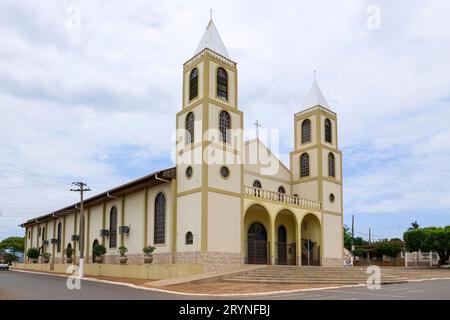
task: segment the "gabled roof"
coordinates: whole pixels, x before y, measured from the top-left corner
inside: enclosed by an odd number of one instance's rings
[[[143,177],[124,184],[84,200],[84,207],[87,208],[98,204],[113,198],[119,197],[136,191],[145,188],[154,186],[171,180],[176,178],[176,167],[170,168],[152,173]],[[18,226],[23,227],[27,225],[50,220],[54,217],[71,214],[79,212],[80,203],[79,202],[55,211],[29,220]]]
[[[302,108],[308,108],[316,106],[321,106],[326,108],[330,108],[325,98],[320,89],[316,80],[314,80],[309,92],[304,101],[302,105]]]
[[[198,45],[194,55],[196,55],[206,48],[207,48],[224,57],[230,59],[226,48],[218,32],[212,19],[211,19],[208,24],[206,29]]]

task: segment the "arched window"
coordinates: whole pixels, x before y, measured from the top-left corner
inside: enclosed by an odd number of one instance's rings
[[[300,176],[303,177],[309,176],[310,172],[309,160],[309,156],[307,153],[303,153],[300,158]]]
[[[61,246],[62,238],[61,240],[62,232],[62,225],[63,224],[59,223],[57,229],[57,252],[61,252]]]
[[[154,235],[154,244],[164,244],[165,242],[165,221],[166,201],[165,197],[163,193],[159,193],[156,197],[155,202],[155,212]]]
[[[230,115],[226,110],[225,112],[224,110],[220,112],[219,117],[219,129],[221,136],[221,140],[227,143],[229,142],[229,135],[228,130],[232,129],[231,128],[231,119]]]
[[[109,247],[112,248],[116,248],[117,244],[117,211],[116,207],[112,207],[110,211],[110,219],[109,238]]]
[[[306,143],[311,141],[311,122],[309,119],[305,119],[302,123],[302,143]]]
[[[186,143],[189,144],[194,142],[194,114],[191,112],[189,112],[186,117],[185,121],[186,135]]]
[[[191,100],[197,97],[198,95],[198,70],[199,69],[195,68],[191,71],[190,75],[189,90],[189,100]]]
[[[255,180],[253,183],[253,187],[256,188],[257,188],[261,189],[262,187],[262,185],[260,181],[259,180]]]
[[[334,154],[330,152],[328,155],[328,175],[331,177],[335,177],[335,158]]]
[[[332,141],[332,125],[330,120],[328,119],[326,119],[325,122],[325,141],[331,143]]]
[[[188,245],[192,245],[193,243],[193,236],[192,232],[188,231],[185,236],[185,244]]]
[[[278,191],[279,195],[278,196],[279,200],[278,198],[279,201],[283,201],[283,197],[285,196],[283,196],[286,192],[284,187],[283,186],[279,186]]]
[[[227,73],[225,69],[221,67],[220,66],[217,70],[217,97],[222,99],[224,100],[228,100],[228,78]]]

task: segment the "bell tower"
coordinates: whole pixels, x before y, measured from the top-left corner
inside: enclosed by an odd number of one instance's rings
[[[183,79],[182,110],[177,113],[177,146],[176,151],[177,185],[176,195],[177,203],[177,234],[176,244],[177,260],[194,261],[208,265],[217,260],[217,254],[240,263],[240,254],[241,238],[239,229],[241,214],[243,183],[243,166],[241,159],[243,147],[243,113],[238,109],[237,88],[237,70],[236,63],[232,61],[212,19],[208,24],[193,57],[183,64]],[[193,237],[192,244],[187,244],[184,236],[190,232]]]
[[[341,266],[343,247],[342,239],[343,217],[342,172],[342,153],[338,148],[337,114],[331,110],[315,79],[302,106],[303,110],[294,115],[294,151],[290,153],[291,167],[292,193],[308,199],[321,200],[322,240],[324,250],[321,254],[324,265],[331,265],[335,263]],[[341,240],[337,244],[336,239]]]

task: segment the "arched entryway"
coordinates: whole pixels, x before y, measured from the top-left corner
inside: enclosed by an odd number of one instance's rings
[[[301,251],[301,264],[309,266],[321,266],[321,227],[319,219],[313,214],[309,213],[304,216],[302,220],[301,229],[302,244]]]
[[[92,263],[95,263],[94,248],[95,246],[99,244],[98,240],[96,238],[93,242],[92,247]]]
[[[258,204],[254,204],[247,209],[244,219],[244,237],[245,263],[252,264],[270,264],[270,241],[269,243],[270,235],[270,227],[271,223],[269,214],[263,206]]]
[[[296,242],[297,236],[297,223],[295,215],[291,211],[284,209],[279,212],[276,217],[275,222],[276,241],[275,250],[276,250],[275,257],[275,263],[281,265],[297,265],[297,259],[296,250],[297,246]]]

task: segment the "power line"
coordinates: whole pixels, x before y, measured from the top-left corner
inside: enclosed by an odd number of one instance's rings
[[[7,163],[0,162],[0,170],[2,170],[7,173],[21,177],[29,180],[35,182],[48,185],[51,186],[62,186],[62,185],[66,186],[69,184],[63,182],[48,178],[32,172],[27,170],[22,169],[6,164]]]

